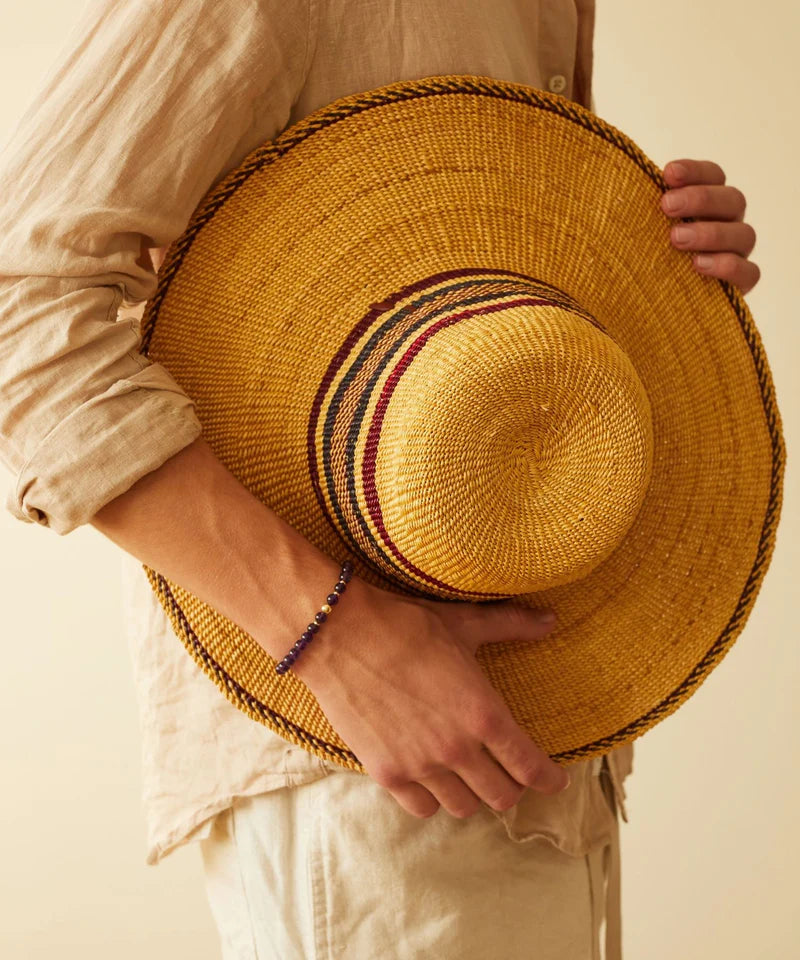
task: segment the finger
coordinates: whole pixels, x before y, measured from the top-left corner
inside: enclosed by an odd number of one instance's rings
[[[487,750],[481,749],[474,762],[456,767],[454,771],[476,796],[495,810],[502,811],[514,806],[521,798],[527,787],[513,779],[497,762]]]
[[[711,275],[728,281],[739,287],[743,294],[748,293],[760,279],[761,271],[757,264],[749,260],[745,260],[736,254],[727,252],[706,254],[711,260],[711,265],[707,267],[703,266],[695,258],[696,269],[706,275]]]
[[[756,244],[756,232],[750,224],[737,222],[733,223],[722,221],[705,221],[701,220],[688,223],[681,223],[672,227],[670,234],[673,244],[679,249],[710,251],[726,251],[736,253],[745,258],[749,256]]]
[[[501,601],[467,605],[465,612],[466,617],[461,634],[473,651],[483,644],[544,637],[557,627],[557,619],[551,620],[545,619],[546,615],[555,612],[549,609],[533,609],[518,603]]]
[[[733,186],[701,185],[693,184],[668,190],[661,196],[661,206],[663,211],[672,217],[696,217],[717,220],[742,221],[746,207],[746,199],[742,191]]]
[[[493,729],[485,729],[481,738],[483,744],[498,762],[517,783],[547,794],[558,793],[569,785],[569,774],[551,759],[547,753],[532,740],[511,717],[508,723],[494,725]]]
[[[474,814],[481,807],[481,798],[471,790],[457,773],[450,771],[444,771],[419,781],[422,786],[432,794],[443,807],[452,815],[458,818],[465,818]]]
[[[690,183],[702,184],[701,183],[721,185],[725,183],[725,174],[723,169],[716,163],[712,161],[696,160],[682,158],[668,162],[664,170],[664,178],[671,185],[682,185]],[[678,167],[683,168],[683,172],[679,172]]]
[[[419,818],[428,818],[438,811],[440,803],[424,786],[416,782],[408,783],[390,788],[385,788],[408,813]]]

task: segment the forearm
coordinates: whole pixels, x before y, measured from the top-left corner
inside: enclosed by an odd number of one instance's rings
[[[252,635],[276,660],[280,660],[303,632],[338,577],[341,565],[318,549],[257,498],[219,461],[201,436],[155,470],[141,477],[129,490],[98,510],[90,524],[140,561],[197,596]]]

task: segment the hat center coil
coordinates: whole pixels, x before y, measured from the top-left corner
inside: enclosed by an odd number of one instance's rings
[[[653,431],[651,410],[645,389],[627,353],[580,305],[562,291],[529,277],[477,269],[431,276],[376,304],[353,328],[325,374],[309,426],[309,453],[316,492],[331,524],[372,564],[433,596],[463,599],[488,599],[543,590],[582,579],[604,561],[624,539],[643,503],[653,467]]]

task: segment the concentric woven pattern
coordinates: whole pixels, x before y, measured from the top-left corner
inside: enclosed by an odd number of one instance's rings
[[[413,592],[465,600],[495,599],[543,589],[584,576],[613,550],[629,528],[641,504],[652,462],[652,436],[647,396],[629,360],[595,320],[563,293],[509,272],[460,270],[427,279],[372,307],[354,327],[323,376],[310,416],[308,450],[311,474],[322,510],[352,548]]]
[[[170,248],[143,320],[143,351],[164,364],[193,399],[209,445],[243,484],[324,552],[337,559],[367,539],[347,487],[364,499],[364,518],[377,543],[354,558],[356,575],[395,592],[432,592],[426,576],[386,565],[394,557],[374,517],[376,504],[418,569],[452,587],[493,594],[498,578],[474,561],[501,547],[513,500],[503,503],[503,490],[538,489],[545,534],[558,522],[573,532],[560,565],[534,553],[534,574],[550,586],[508,601],[555,608],[559,624],[549,637],[480,647],[477,659],[523,729],[556,759],[568,761],[597,755],[640,735],[678,708],[722,658],[744,626],[771,558],[781,506],[785,450],[772,381],[759,333],[737,287],[696,274],[687,254],[673,249],[659,199],[666,186],[658,169],[626,135],[572,101],[537,89],[483,77],[436,77],[394,84],[345,99],[314,113],[253,153],[202,200],[183,235]],[[359,324],[374,326],[413,290],[440,292],[446,316],[447,284],[474,281],[492,303],[520,291],[548,290],[559,302],[519,305],[491,313],[496,320],[523,317],[540,338],[548,323],[554,344],[579,322],[614,348],[603,351],[603,375],[617,369],[627,394],[611,407],[587,364],[558,364],[542,380],[518,378],[515,404],[540,408],[524,434],[516,413],[458,434],[472,449],[479,470],[469,496],[445,491],[437,502],[440,529],[449,507],[486,522],[442,535],[455,564],[443,564],[446,552],[409,528],[426,514],[418,496],[402,509],[391,481],[405,459],[383,439],[417,438],[423,411],[408,383],[430,390],[436,352],[464,377],[473,376],[479,358],[454,364],[464,323],[443,330],[408,362],[385,409],[375,456],[372,493],[365,485],[369,432],[384,386],[360,384],[334,402],[335,380],[356,357]],[[354,770],[362,767],[293,672],[277,677],[274,661],[253,638],[198,599],[145,566],[146,574],[189,653],[235,705],[286,738]],[[618,448],[625,479],[582,495],[568,477],[590,461],[580,438],[598,432],[607,411]],[[355,416],[359,401],[365,404],[350,458],[344,443],[323,447],[325,423]],[[505,538],[523,545],[538,515],[529,509]],[[494,484],[501,525],[489,531],[487,482]],[[525,567],[518,556],[498,577],[506,586]],[[508,467],[491,476],[491,441]],[[500,329],[484,316],[478,329],[487,343]],[[513,475],[512,468],[537,467],[538,484]],[[578,549],[583,529],[595,529],[602,541]],[[436,322],[421,304],[420,333]]]

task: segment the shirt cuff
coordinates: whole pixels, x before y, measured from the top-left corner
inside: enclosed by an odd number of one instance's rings
[[[202,426],[195,413],[194,404],[162,364],[152,362],[131,376],[118,380],[105,392],[87,400],[53,428],[19,471],[16,485],[9,489],[5,504],[8,512],[20,521],[37,523],[63,535],[86,523],[105,505],[126,491],[141,477],[157,468],[201,435]]]

